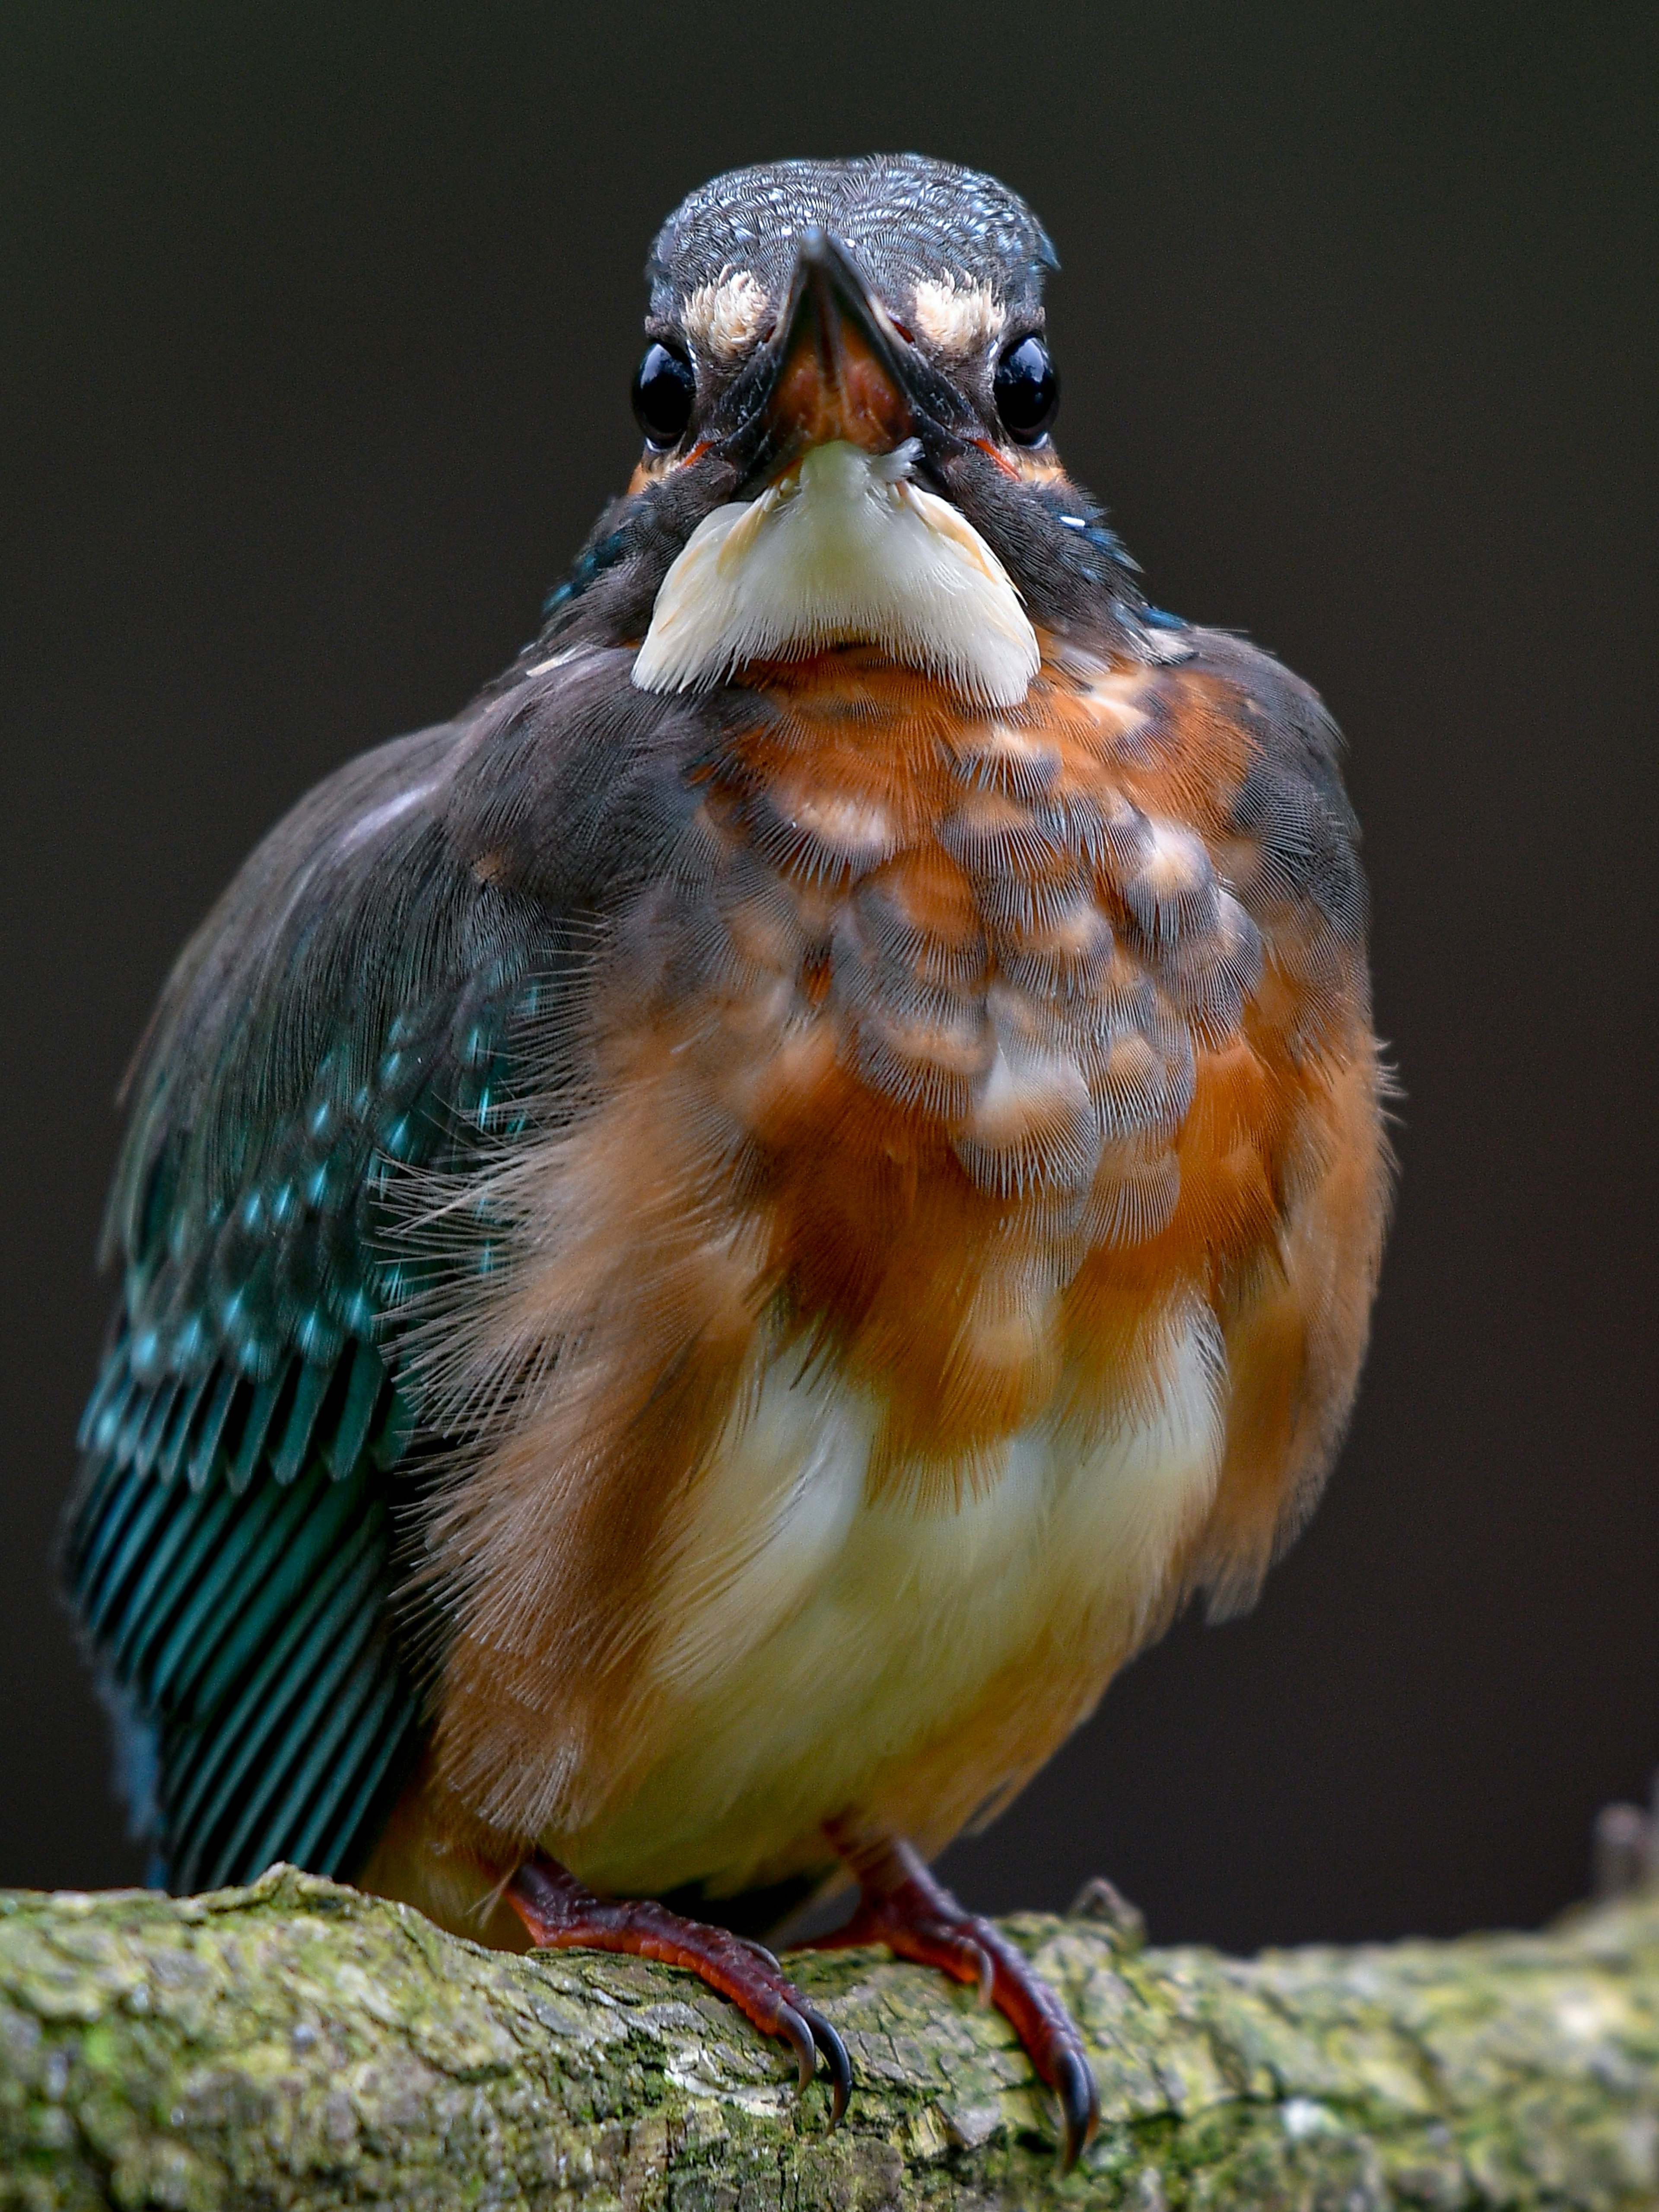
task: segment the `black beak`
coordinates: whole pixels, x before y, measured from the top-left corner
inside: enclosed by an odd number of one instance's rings
[[[840,439],[875,452],[890,451],[914,434],[918,410],[914,388],[918,363],[912,349],[883,308],[837,240],[813,226],[801,234],[787,300],[768,349],[769,373],[761,410],[778,446],[797,450]]]

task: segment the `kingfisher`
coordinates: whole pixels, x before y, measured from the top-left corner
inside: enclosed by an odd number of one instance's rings
[[[1097,2096],[1078,2027],[1020,1950],[928,1870],[939,1850],[1005,1807],[1188,1599],[1236,1613],[1314,1504],[1345,1426],[1364,1352],[1390,1182],[1360,866],[1335,728],[1315,692],[1243,638],[1163,612],[1050,439],[1059,393],[1041,296],[1055,252],[1025,202],[986,174],[911,154],[749,167],[692,192],[656,237],[635,404],[644,449],[515,663],[454,719],[362,754],[314,789],[261,844],[179,958],[139,1052],[106,1237],[120,1299],[65,1530],[65,1566],[158,1884],[182,1892],[248,1880],[278,1858],[413,1905],[446,1927],[501,1945],[603,1948],[675,1961],[725,1994],[843,2109],[852,2074],[837,2032],[760,1942],[795,1900],[850,1884],[856,1902],[828,1942],[876,1943],[972,1984],[1008,2018],[1060,2106],[1062,2156],[1073,2161],[1097,2125]]]

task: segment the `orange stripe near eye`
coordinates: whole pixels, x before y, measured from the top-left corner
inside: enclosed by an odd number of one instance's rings
[[[1008,459],[991,441],[984,439],[975,439],[971,442],[996,464],[1004,473],[1017,481],[1021,479],[1022,473],[1018,467]]]
[[[706,438],[699,441],[689,453],[672,461],[663,456],[659,465],[653,467],[643,459],[635,465],[628,486],[629,495],[636,494],[652,483],[659,481],[668,474],[695,461],[710,448],[713,441]]]

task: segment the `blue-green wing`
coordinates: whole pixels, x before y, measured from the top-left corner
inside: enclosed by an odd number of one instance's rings
[[[409,1638],[390,1601],[400,1576],[398,1505],[420,1462],[417,1393],[399,1365],[396,1321],[411,1268],[398,1225],[397,1185],[413,1169],[459,1169],[511,1119],[514,1040],[534,1031],[559,954],[544,908],[480,876],[434,804],[462,737],[446,729],[381,750],[313,795],[259,852],[182,960],[141,1065],[134,1119],[112,1203],[110,1235],[124,1277],[115,1335],[82,1428],[86,1466],[67,1528],[67,1573],[118,1730],[136,1821],[155,1846],[155,1879],[183,1890],[248,1879],[278,1856],[330,1875],[349,1871],[417,1747],[422,1714]]]
[[[703,707],[635,690],[629,651],[581,647],[523,665],[465,719],[367,754],[311,794],[258,851],[179,961],[141,1055],[107,1236],[123,1276],[116,1335],[85,1423],[86,1467],[66,1531],[68,1577],[124,1743],[135,1811],[156,1849],[156,1879],[191,1889],[248,1878],[278,1856],[325,1873],[349,1872],[419,1742],[422,1684],[411,1656],[441,1643],[441,1621],[410,1622],[399,1600],[433,1437],[403,1340],[410,1295],[428,1280],[405,1234],[413,1176],[458,1176],[550,1113],[579,1067],[595,936],[629,902],[669,886],[709,740]],[[489,1266],[489,1222],[474,1218],[445,1267]]]

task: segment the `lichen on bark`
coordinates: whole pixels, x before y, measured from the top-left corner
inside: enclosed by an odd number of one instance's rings
[[[1583,1912],[1547,1935],[1272,1954],[1245,1963],[1194,1948],[1151,1950],[1110,1918],[1017,1917],[1009,1930],[1063,1990],[1088,2034],[1102,2093],[1102,2132],[1072,2177],[1056,2172],[1054,2115],[1003,2021],[940,1977],[860,1951],[802,1959],[799,1978],[844,2034],[859,2075],[853,2108],[832,2134],[822,2086],[798,2100],[787,2057],[685,1974],[596,1954],[511,1957],[449,1938],[410,1911],[280,1868],[249,1888],[179,1901],[149,1893],[0,1895],[0,2204],[7,2208],[470,2207],[694,2212],[1039,2206],[1364,2208],[1659,2205],[1659,1905],[1638,1899]]]

